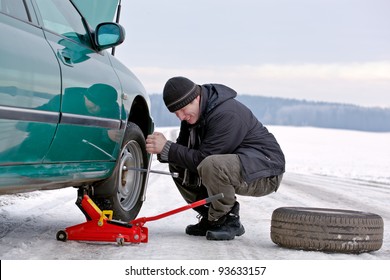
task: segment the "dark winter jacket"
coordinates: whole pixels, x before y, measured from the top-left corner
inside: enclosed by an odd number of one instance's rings
[[[234,99],[238,94],[232,89],[223,85],[215,84],[201,85],[201,105],[200,103],[201,116],[198,122],[194,125],[189,125],[186,121],[182,121],[179,135],[176,143],[172,143],[169,150],[168,159],[169,163],[188,169],[192,173],[197,173],[197,167],[203,159],[210,155],[219,154],[238,154],[242,165],[242,176],[247,183],[258,178],[279,175],[285,172],[285,160],[284,155],[278,143],[273,135],[260,123],[249,109],[245,105]],[[187,147],[191,129],[194,133],[196,142],[191,144],[191,148]]]

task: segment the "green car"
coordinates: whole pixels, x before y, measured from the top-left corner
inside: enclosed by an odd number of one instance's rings
[[[0,194],[4,194],[69,187],[77,187],[78,195],[86,193],[105,210],[113,210],[115,219],[127,221],[135,218],[139,212],[145,197],[146,172],[139,171],[147,169],[149,158],[145,149],[145,137],[153,131],[153,123],[150,112],[150,101],[143,86],[133,73],[117,60],[108,49],[113,49],[124,41],[124,29],[113,21],[118,5],[118,0],[0,0]]]

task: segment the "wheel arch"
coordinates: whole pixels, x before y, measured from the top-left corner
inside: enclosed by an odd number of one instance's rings
[[[131,122],[136,124],[141,130],[145,138],[151,133],[152,133],[154,129],[154,125],[153,120],[151,114],[150,106],[143,96],[136,96],[134,99],[130,109],[128,117],[127,122]]]

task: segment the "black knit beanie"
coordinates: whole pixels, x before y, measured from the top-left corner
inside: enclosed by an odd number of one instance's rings
[[[182,108],[187,105],[195,99],[200,93],[199,86],[187,78],[183,77],[173,77],[167,81],[164,87],[163,94],[163,99],[167,108],[170,112],[174,112]]]

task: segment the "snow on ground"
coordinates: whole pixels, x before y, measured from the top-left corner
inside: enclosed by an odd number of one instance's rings
[[[197,222],[194,211],[190,210],[159,220],[146,223],[149,230],[149,242],[140,244],[128,244],[121,247],[114,244],[98,244],[90,242],[60,242],[55,239],[57,231],[85,221],[84,216],[75,205],[76,191],[72,188],[49,191],[40,191],[22,194],[0,196],[0,260],[7,260],[250,260],[390,260],[390,137],[390,133],[375,133],[302,127],[269,126],[269,130],[275,135],[285,153],[287,162],[287,171],[278,192],[262,198],[238,196],[241,206],[241,219],[247,233],[232,241],[209,241],[202,237],[187,236],[184,231],[187,224]],[[274,244],[270,238],[270,223],[272,211],[277,208],[286,206],[317,207],[356,210],[379,214],[384,220],[385,227],[383,245],[378,251],[355,255],[335,253],[312,252],[282,248]],[[139,217],[156,215],[184,205],[183,201],[169,176],[150,173],[147,196]],[[167,137],[174,140],[177,132],[177,128],[159,128],[155,130],[165,132]],[[167,165],[159,163],[154,157],[152,169],[167,171]]]

